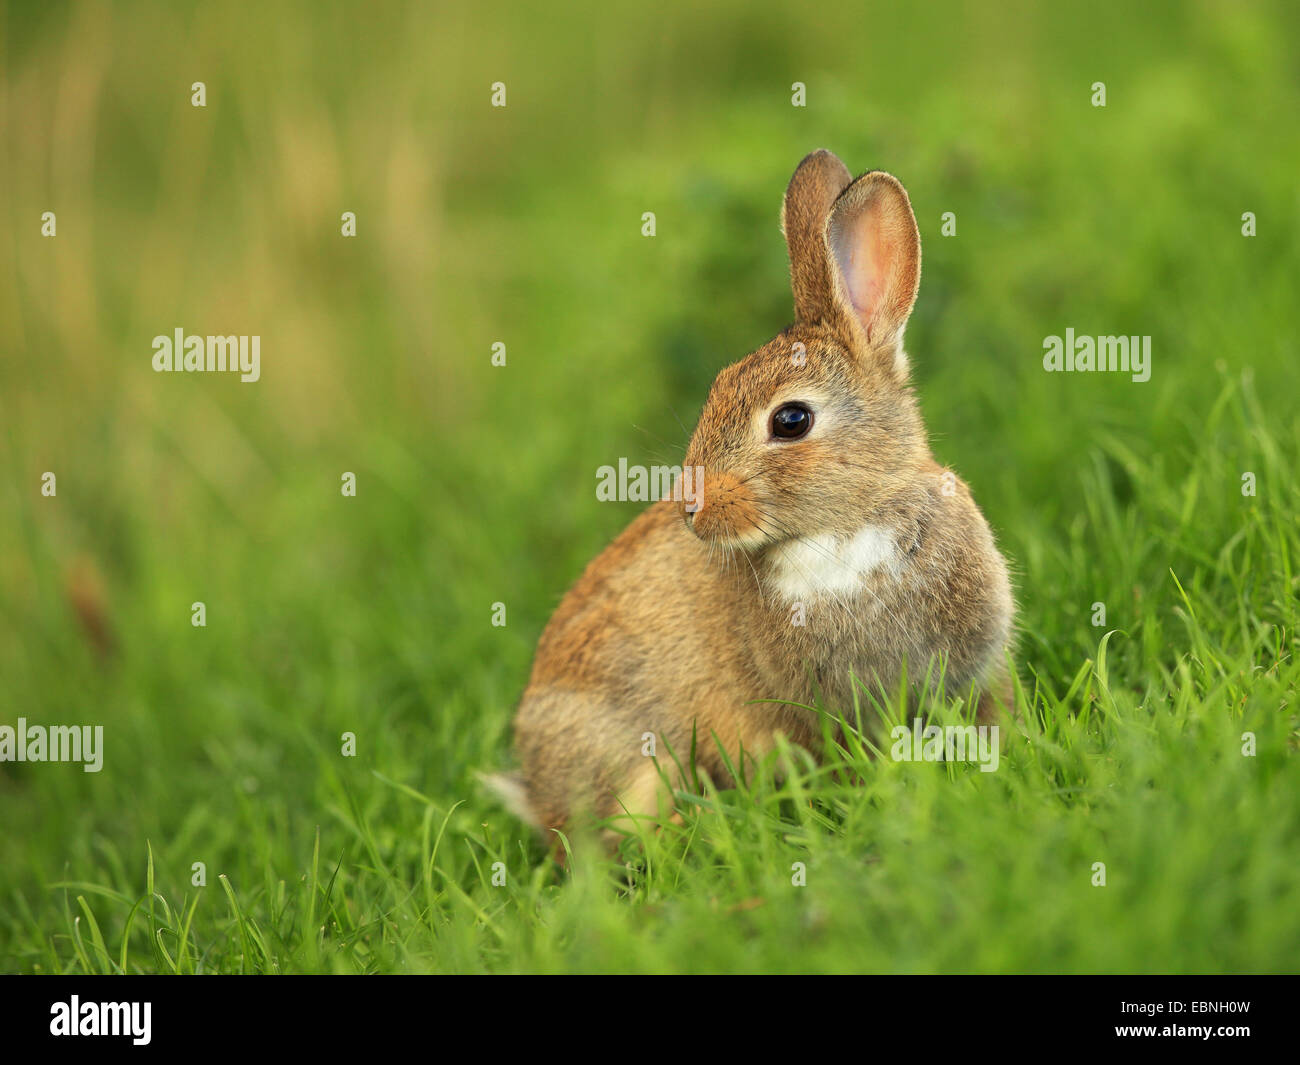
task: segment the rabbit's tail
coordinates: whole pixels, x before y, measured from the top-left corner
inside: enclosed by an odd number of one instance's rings
[[[515,816],[537,827],[542,827],[542,822],[530,805],[523,779],[518,773],[480,773],[475,774],[479,781]]]

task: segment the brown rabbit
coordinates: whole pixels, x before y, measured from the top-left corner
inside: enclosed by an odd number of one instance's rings
[[[991,694],[1009,706],[1010,688],[1005,654],[1012,631],[1013,604],[1006,565],[967,486],[932,459],[901,341],[920,283],[920,238],[906,191],[890,174],[872,171],[854,180],[837,156],[823,149],[802,160],[786,191],[781,221],[789,252],[796,321],[776,338],[717,375],[684,462],[704,472],[688,502],[657,501],[591,563],[556,611],[542,636],[515,724],[520,773],[489,780],[515,812],[542,828],[562,828],[580,816],[646,815],[659,809],[661,778],[643,737],[652,732],[661,765],[672,766],[665,745],[685,764],[695,736],[696,765],[716,779],[729,780],[718,746],[736,763],[740,751],[762,755],[778,733],[816,752],[823,734],[815,712],[792,704],[852,707],[852,677],[893,689],[905,664],[915,678],[942,652],[950,690],[980,687],[982,718],[991,716]]]

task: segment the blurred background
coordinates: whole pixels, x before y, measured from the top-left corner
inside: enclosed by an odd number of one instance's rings
[[[196,856],[248,883],[303,867],[319,824],[366,822],[380,852],[400,833],[375,771],[447,803],[471,794],[471,772],[508,760],[508,723],[542,626],[571,580],[641,507],[595,501],[595,469],[608,462],[677,463],[713,375],[788,324],[792,308],[777,212],[786,181],[804,153],[827,146],[855,171],[889,169],[909,188],[922,234],[925,272],[907,343],[937,457],[968,479],[1017,571],[1025,660],[1063,686],[1095,646],[1090,603],[1133,604],[1159,586],[1151,625],[1175,607],[1160,516],[1201,456],[1229,487],[1178,498],[1205,531],[1204,563],[1237,526],[1236,472],[1260,461],[1248,434],[1213,431],[1215,399],[1244,375],[1255,414],[1281,432],[1277,469],[1295,462],[1298,19],[1295,4],[790,4],[718,1],[645,5],[4,3],[0,21],[0,722],[104,724],[105,771],[0,763],[0,905],[12,914],[0,941],[5,969],[46,967],[30,933],[65,910],[46,887],[56,881],[136,882],[150,841],[165,889],[182,893]],[[1065,331],[1152,335],[1152,380],[1043,373],[1042,338]],[[152,372],[152,337],[174,331],[261,336],[261,378]],[[342,731],[358,734],[358,758],[335,757]],[[340,236],[342,212],[356,212],[356,238]],[[1258,215],[1258,236],[1240,235],[1244,211]],[[506,84],[507,107],[490,107],[492,83]],[[344,471],[357,474],[356,498],[339,494]],[[190,626],[193,602],[206,603],[207,627]],[[206,83],[206,108],[190,105],[193,82]],[[507,604],[507,627],[489,625],[496,601]],[[57,497],[39,493],[45,471],[57,474]],[[657,235],[640,235],[644,211],[656,212]],[[45,211],[57,214],[57,237],[41,236]],[[940,236],[942,213],[956,214],[956,236]],[[1093,82],[1105,82],[1107,106],[1092,107]],[[806,85],[806,107],[791,106],[793,82]]]

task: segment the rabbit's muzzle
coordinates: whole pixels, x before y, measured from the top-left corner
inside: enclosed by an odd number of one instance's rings
[[[755,546],[768,538],[762,527],[762,514],[757,502],[747,484],[747,480],[730,473],[706,472],[701,477],[691,500],[682,502],[681,509],[686,524],[699,538],[707,542],[744,547]]]

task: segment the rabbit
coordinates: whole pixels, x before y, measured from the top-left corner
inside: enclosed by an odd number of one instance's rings
[[[595,559],[564,598],[542,634],[514,723],[519,772],[487,779],[513,812],[545,831],[599,817],[608,825],[665,812],[664,771],[674,788],[693,750],[698,769],[724,782],[743,752],[758,758],[772,750],[778,733],[816,754],[824,735],[813,703],[848,711],[856,677],[893,691],[904,669],[917,678],[940,653],[946,657],[946,685],[980,692],[979,719],[993,721],[997,705],[1011,707],[1010,649],[1014,609],[1007,566],[967,486],[932,459],[901,339],[920,286],[920,237],[907,192],[894,176],[875,170],[854,179],[835,154],[822,149],[801,160],[786,190],[780,219],[790,261],[795,321],[774,339],[717,374],[687,449],[684,468],[703,470],[695,492],[655,502]]]

